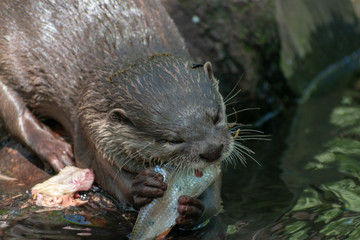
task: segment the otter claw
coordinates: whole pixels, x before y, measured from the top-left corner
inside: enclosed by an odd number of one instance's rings
[[[177,199],[179,204],[178,209],[179,217],[177,217],[176,222],[177,225],[185,227],[192,226],[199,220],[204,210],[204,206],[202,202],[198,199],[187,196],[181,196]]]
[[[154,198],[162,197],[165,191],[166,191],[167,187],[166,183],[163,182],[164,177],[160,174],[149,169],[145,169],[136,176],[132,183],[131,190],[136,207],[141,207],[145,205],[150,203]]]

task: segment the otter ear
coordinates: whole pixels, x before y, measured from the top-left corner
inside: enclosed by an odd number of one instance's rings
[[[213,82],[214,86],[218,89],[219,82],[218,81],[214,76],[214,73],[213,72],[211,63],[209,61],[204,64],[204,70],[207,75],[212,82]]]
[[[125,124],[134,126],[134,125],[131,121],[127,116],[125,111],[123,109],[119,108],[114,108],[116,109],[111,110],[109,114],[108,115],[108,121],[119,123],[123,125]]]

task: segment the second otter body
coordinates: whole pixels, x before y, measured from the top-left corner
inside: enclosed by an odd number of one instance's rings
[[[72,1],[33,0],[29,1],[1,0],[0,5],[0,56],[0,115],[10,133],[25,144],[57,170],[67,165],[74,165],[93,169],[98,183],[121,201],[125,201],[139,207],[148,203],[154,198],[162,196],[166,188],[161,175],[150,170],[154,165],[167,163],[177,168],[200,169],[211,164],[223,161],[230,153],[233,147],[233,140],[226,126],[225,107],[209,62],[198,68],[192,68],[192,62],[187,52],[183,41],[176,28],[159,1],[98,1],[94,0]],[[186,197],[179,198],[179,213],[183,216],[176,221],[181,225],[193,225],[214,213],[219,207],[219,198],[220,185],[219,181],[208,189],[199,200]],[[51,118],[62,124],[70,136],[73,147],[58,137],[36,119],[35,115]]]

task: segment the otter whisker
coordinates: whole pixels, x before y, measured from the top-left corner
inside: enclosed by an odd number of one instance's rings
[[[259,130],[245,128],[241,128],[240,133],[248,133],[246,132],[252,133],[263,134],[265,133]],[[245,126],[243,125],[239,126],[241,127]]]
[[[117,176],[117,174],[121,171],[123,167],[136,157],[139,156],[140,156],[139,153],[151,145],[151,143],[149,143],[143,147],[139,149],[133,153],[129,155],[123,160],[125,162],[120,166],[119,166],[117,171],[116,172],[114,179],[115,180]],[[116,159],[113,159],[113,163],[115,160]],[[144,165],[144,162],[143,163]]]
[[[236,166],[238,162],[239,159],[241,163],[245,166],[246,166],[246,159],[241,152],[242,151],[240,151],[236,148],[234,148],[230,155],[224,162],[230,165],[232,165]]]
[[[224,97],[224,101],[225,103],[232,94],[235,90],[240,81],[240,79],[234,86],[230,92]]]
[[[232,105],[237,105],[241,102],[238,100],[234,101],[233,101],[226,103],[226,107],[228,107]]]
[[[226,165],[226,166],[229,165],[234,165],[235,167],[236,163],[234,160],[234,154],[235,154],[233,150],[228,157],[223,161],[220,163]]]
[[[237,117],[236,110],[237,109],[233,108],[235,115],[235,121],[233,123],[229,124],[227,124],[227,128],[231,129],[232,128],[236,125],[237,121]]]
[[[249,129],[250,129],[252,128],[248,128],[252,126],[251,124],[247,124],[237,123],[233,122],[235,123],[227,123],[228,128],[229,130],[233,130],[239,128],[242,130],[240,131],[245,131]]]
[[[239,159],[241,163],[245,166],[246,166],[246,156],[248,157],[260,165],[254,158],[251,154],[255,154],[251,149],[239,143],[239,139],[243,141],[246,139],[247,141],[251,136],[254,137],[251,135],[244,135],[245,139],[242,139],[243,136],[238,136],[239,132],[240,132],[238,128],[238,130],[235,134],[234,139],[237,138],[235,142],[234,140],[234,147],[232,151],[228,157],[224,160],[224,162],[229,163],[235,166]],[[261,138],[261,135],[254,135],[256,136]]]
[[[251,159],[255,162],[260,166],[262,165],[252,156],[251,155],[251,154],[255,154],[255,152],[254,152],[250,149],[243,145],[238,143],[235,143],[235,149],[239,151],[241,154],[245,155]]]
[[[224,100],[225,107],[226,106],[230,105],[229,102],[230,101],[236,97],[242,90],[241,88],[240,90],[239,90],[232,96],[227,99]]]
[[[175,157],[170,159],[167,163],[169,165],[174,167],[174,172],[178,171],[180,169],[184,167],[182,165],[184,161],[181,161],[180,157],[178,156]]]
[[[225,105],[232,99],[239,94],[242,90],[240,89],[234,94],[231,96],[231,95],[235,90],[236,88],[239,84],[243,76],[244,75],[242,75],[238,82],[235,85],[228,95],[224,98],[224,103]]]
[[[269,140],[270,135],[264,135],[262,131],[257,130],[253,129],[242,129],[237,127],[237,129],[235,127],[229,130],[234,134],[233,139],[237,141],[256,140]],[[234,130],[236,129],[236,131]]]
[[[183,165],[182,167],[183,163],[182,161],[179,165],[175,166],[174,173],[174,174],[178,174],[176,173],[180,172],[181,169],[183,169]]]
[[[234,141],[238,136],[240,131],[240,127],[235,133],[234,138],[233,136]]]
[[[238,136],[237,140],[247,141],[250,140],[262,140],[267,141],[272,140],[268,138],[267,139],[268,135],[255,135],[253,136],[249,135],[241,136],[242,135]]]
[[[229,97],[229,99],[225,99],[224,102],[225,106],[228,106],[229,105],[229,101],[230,101],[236,97],[241,91],[241,89],[237,91],[233,96]]]
[[[242,149],[251,154],[254,154],[254,152],[249,148],[238,142],[235,142],[234,145],[236,147]]]
[[[242,109],[237,111],[233,113],[228,114],[227,117],[229,117],[235,114],[240,113],[245,111],[254,110],[260,110],[260,108],[244,108],[246,109]]]
[[[269,137],[269,135],[265,135],[256,133],[248,132],[241,132],[240,130],[239,135],[241,137]]]
[[[240,150],[242,149],[236,148],[235,149],[235,153],[236,157],[238,157],[243,165],[246,166],[247,164],[247,163],[244,151]]]
[[[266,135],[255,133],[244,132],[240,132],[239,135],[238,139],[254,138],[258,138],[264,140],[269,140],[270,135]]]
[[[116,178],[118,173],[120,173],[126,164],[130,162],[130,161],[134,159],[132,157],[131,159],[128,155],[124,160],[124,164],[120,166],[118,166],[118,168],[114,177],[113,181],[115,181]]]
[[[148,163],[150,168],[154,168],[155,166],[159,164],[159,161],[161,166],[161,159],[160,162],[158,158],[150,158]],[[143,165],[145,169],[145,162],[143,162]]]

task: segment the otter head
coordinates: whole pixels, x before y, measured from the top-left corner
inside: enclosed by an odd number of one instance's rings
[[[202,168],[208,165],[221,162],[229,155],[233,147],[233,139],[227,127],[224,101],[218,90],[218,82],[214,77],[211,64],[207,62],[202,66],[194,68],[190,60],[180,57],[160,55],[136,63],[125,69],[120,70],[88,87],[88,92],[82,102],[91,102],[91,106],[84,107],[81,111],[83,124],[87,126],[90,135],[99,151],[108,160],[118,168],[137,173],[144,168],[166,163],[178,168]]]

